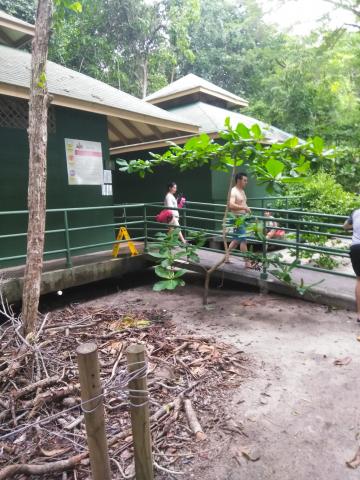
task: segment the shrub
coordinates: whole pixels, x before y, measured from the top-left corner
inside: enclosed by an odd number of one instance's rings
[[[300,185],[292,185],[287,188],[283,195],[297,195],[302,197],[302,202],[303,210],[340,215],[348,215],[356,208],[360,208],[360,197],[353,193],[345,191],[333,175],[321,171],[316,173],[307,181]],[[300,200],[297,205],[300,206]]]

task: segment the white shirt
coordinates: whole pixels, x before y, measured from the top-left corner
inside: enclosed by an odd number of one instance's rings
[[[169,192],[165,197],[164,204],[166,207],[170,208],[173,212],[173,216],[179,218],[179,211],[177,210],[173,210],[173,208],[178,208],[177,200],[173,194]]]
[[[353,226],[352,245],[355,245],[360,244],[360,209],[355,209],[349,217],[347,221],[349,224]]]

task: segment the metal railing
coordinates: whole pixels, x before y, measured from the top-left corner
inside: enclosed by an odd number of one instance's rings
[[[145,252],[155,239],[156,232],[165,231],[170,227],[156,222],[155,216],[163,207],[162,202],[126,204],[96,207],[53,209],[47,210],[47,228],[45,234],[46,242],[51,244],[51,237],[56,236],[55,248],[45,249],[44,258],[65,258],[67,267],[72,267],[74,256],[96,251],[103,251],[117,243],[126,243],[126,240],[115,240],[117,231],[122,225],[127,228],[133,241],[143,241]],[[321,254],[340,258],[349,257],[348,247],[339,248],[325,244],[325,239],[349,240],[349,236],[344,231],[342,227],[346,217],[315,212],[306,212],[293,208],[270,208],[275,218],[264,217],[263,212],[269,210],[268,205],[269,197],[255,198],[267,204],[261,207],[252,207],[253,221],[257,222],[263,234],[261,239],[251,235],[247,240],[254,250],[258,249],[264,261],[270,256],[269,247],[292,252],[293,258],[299,259],[305,254]],[[191,231],[204,233],[209,243],[202,249],[217,252],[224,252],[222,247],[215,248],[213,244],[221,243],[225,205],[221,203],[209,203],[188,201],[185,207],[179,210],[181,227],[186,237]],[[21,240],[14,254],[0,257],[0,268],[24,261],[26,257],[26,236],[27,210],[0,212],[1,223],[5,225],[4,219],[9,217],[22,218],[22,222],[12,222],[17,225],[16,231],[0,234],[0,256],[3,251],[1,242]],[[278,228],[286,232],[283,239],[267,239],[266,234],[269,230],[268,222],[277,221]],[[312,265],[298,265],[302,268],[347,277],[354,277],[351,273],[330,270]],[[291,198],[298,199],[300,197],[270,197],[278,206],[280,199],[288,206]],[[266,260],[263,264],[262,277],[266,277]],[[232,255],[243,256],[239,251],[232,251]],[[231,241],[232,233],[227,231],[227,240]],[[84,222],[83,217],[87,215],[90,221]],[[25,226],[19,231],[19,223]]]

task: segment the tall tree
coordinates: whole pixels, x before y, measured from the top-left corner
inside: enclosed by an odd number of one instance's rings
[[[29,144],[28,210],[27,255],[23,286],[22,305],[22,313],[23,331],[25,335],[34,331],[38,314],[45,235],[46,207],[47,148],[47,141],[48,135],[47,128],[48,108],[50,101],[47,87],[46,70],[53,4],[53,0],[38,0],[37,12],[35,26],[35,34],[32,45],[30,94],[29,109],[29,126],[28,130]],[[60,16],[65,8],[70,8],[78,11],[81,10],[81,3],[70,0],[54,0]]]
[[[48,51],[48,45],[52,13],[52,0],[39,0],[35,26],[35,35],[32,46],[31,77],[29,111],[29,130],[28,128],[30,153],[29,160],[28,200],[28,215],[27,256],[23,287],[22,308],[22,317],[24,334],[28,334],[34,330],[37,318],[43,260],[46,210],[46,178],[47,122],[49,98],[45,73]]]

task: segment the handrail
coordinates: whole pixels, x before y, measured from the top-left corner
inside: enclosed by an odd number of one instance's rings
[[[65,256],[68,268],[72,266],[72,255],[76,252],[84,252],[119,243],[126,243],[126,240],[115,241],[115,230],[123,225],[130,229],[132,240],[140,240],[145,242],[145,251],[151,243],[154,232],[167,230],[168,226],[156,222],[154,218],[154,209],[164,208],[162,202],[137,203],[117,204],[105,206],[59,208],[47,210],[47,221],[54,214],[62,214],[63,218],[55,218],[45,233],[47,239],[52,235],[63,235],[63,239],[55,237],[52,243],[52,248],[45,252],[44,256]],[[348,256],[348,250],[320,244],[303,242],[303,235],[311,235],[315,237],[345,239],[349,238],[342,229],[342,224],[347,217],[343,215],[328,214],[317,212],[311,212],[290,208],[271,208],[271,212],[280,216],[274,219],[280,226],[278,227],[295,236],[294,242],[288,239],[278,240],[263,240],[252,238],[250,242],[263,246],[263,255],[267,257],[267,246],[272,245],[293,250],[296,258],[300,258],[302,251],[344,257]],[[212,203],[193,201],[187,201],[185,208],[170,208],[179,211],[182,227],[186,234],[190,231],[202,232],[210,239],[215,239],[222,235],[223,216],[225,208],[225,203]],[[100,215],[99,221],[88,221],[84,224],[79,224],[79,217],[73,218],[71,213],[94,212],[108,211],[112,212],[106,217]],[[261,207],[252,207],[253,218],[262,225],[263,232],[267,231],[266,223],[274,220],[261,214],[269,208]],[[27,232],[18,232],[0,234],[0,241],[8,242],[12,239],[18,239],[19,242],[26,238]],[[88,240],[84,234],[85,242],[77,240],[75,245],[73,236],[82,232],[98,232],[95,239]],[[26,258],[26,253],[0,257],[0,262],[9,262]],[[291,197],[250,197],[249,200],[287,200],[302,197],[293,196]],[[28,210],[0,211],[0,215],[27,215]],[[323,269],[302,264],[300,268],[321,270]],[[336,276],[342,273],[330,271]],[[102,229],[108,233],[101,235]],[[263,277],[268,272],[264,268]],[[229,232],[226,236],[231,239]]]

